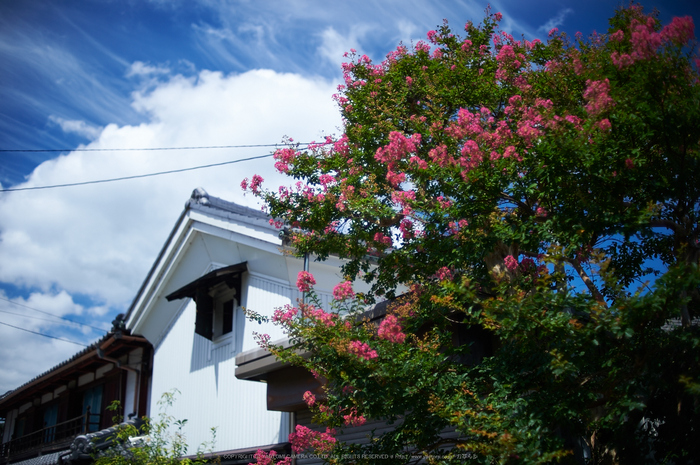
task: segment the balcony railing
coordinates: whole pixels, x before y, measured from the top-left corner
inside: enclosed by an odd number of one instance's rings
[[[42,429],[11,440],[1,445],[0,464],[10,457],[36,450],[46,451],[62,444],[69,445],[76,436],[92,431],[99,430],[100,418],[100,414],[91,414],[89,409],[82,415]]]

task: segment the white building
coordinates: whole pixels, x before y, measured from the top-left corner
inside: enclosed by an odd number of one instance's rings
[[[269,217],[264,213],[210,196],[203,189],[195,189],[134,300],[126,317],[126,327],[134,334],[142,335],[153,345],[154,351],[150,396],[149,417],[158,417],[157,401],[164,392],[179,390],[174,404],[168,413],[177,419],[188,419],[184,429],[191,454],[195,453],[198,445],[211,440],[211,427],[217,428],[214,450],[224,457],[224,463],[235,462],[226,459],[252,452],[259,448],[286,451],[292,420],[289,413],[267,410],[266,385],[235,378],[236,355],[257,348],[253,332],[269,334],[273,341],[285,337],[278,327],[247,321],[243,314],[242,307],[270,317],[276,307],[294,303],[301,296],[295,285],[298,272],[303,270],[304,262],[285,252],[279,230],[269,224]],[[331,259],[322,263],[310,261],[310,271],[317,279],[316,291],[325,300],[331,299],[331,289],[341,281],[339,262]]]

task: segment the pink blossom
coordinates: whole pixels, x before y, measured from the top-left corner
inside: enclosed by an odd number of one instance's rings
[[[614,105],[613,99],[609,96],[610,88],[609,80],[607,78],[603,80],[598,81],[586,80],[586,89],[584,92],[583,97],[589,102],[585,107],[590,116],[595,116],[607,110]]]
[[[607,131],[611,129],[611,125],[610,121],[606,118],[607,119],[600,120],[597,124],[598,128],[603,131]]]
[[[312,407],[314,406],[316,402],[316,398],[314,394],[310,391],[306,391],[303,396],[303,399],[305,403],[306,403],[308,407]]]
[[[393,161],[398,161],[404,158],[407,154],[416,152],[421,142],[421,134],[413,134],[412,136],[408,137],[397,131],[392,131],[389,135],[389,144],[378,149],[375,154],[375,158],[377,161],[387,163]]]
[[[627,169],[633,169],[635,166],[634,160],[630,158],[627,158],[625,161],[625,165]]]
[[[272,157],[276,160],[275,167],[280,173],[287,173],[289,170],[289,164],[293,162],[297,154],[296,150],[289,148],[277,150]]]
[[[580,129],[581,127],[581,118],[578,117],[574,115],[566,115],[564,119],[568,122],[572,124],[576,129]]]
[[[402,237],[404,240],[408,240],[414,237],[414,233],[413,224],[409,219],[403,218],[399,226],[399,230],[402,232]]]
[[[450,208],[452,204],[450,200],[445,198],[441,195],[442,196],[438,196],[436,200],[439,204],[441,208],[446,209]]]
[[[624,38],[624,32],[621,30],[619,30],[614,33],[610,35],[610,40],[617,42],[622,42]]]
[[[371,349],[371,347],[366,343],[360,342],[362,341],[351,341],[348,346],[348,352],[353,355],[365,360],[369,360],[379,357],[376,351]]]
[[[410,76],[406,76],[405,81],[406,79],[406,84],[409,86],[411,86],[413,82],[413,80]]]
[[[349,414],[343,416],[345,425],[354,426],[360,426],[366,423],[365,417],[357,414],[356,408],[352,408]]]
[[[345,281],[345,282],[337,284],[332,291],[334,299],[341,301],[355,296],[352,286],[352,283],[349,281]]]
[[[671,42],[676,45],[682,46],[694,38],[694,25],[692,17],[688,16],[683,17],[674,17],[671,23],[663,28],[661,32],[661,37],[666,40]]]
[[[434,148],[429,151],[429,156],[431,160],[439,166],[444,168],[448,166],[453,163],[453,160],[449,153],[448,153],[446,145],[440,145]]]
[[[387,315],[381,323],[378,329],[378,336],[383,339],[396,343],[403,343],[406,337],[406,336],[402,331],[402,327],[398,322],[398,318],[394,315]]]
[[[427,36],[428,40],[432,43],[436,43],[439,36],[437,32],[438,31],[432,30],[430,31],[428,31]]]
[[[494,14],[494,17],[497,22],[500,22],[502,19],[502,13],[498,12]]]
[[[259,448],[256,453],[252,457],[256,459],[256,465],[274,465],[274,458],[276,455],[276,451],[270,450],[269,454]]]
[[[637,19],[632,22],[631,42],[633,51],[631,55],[635,60],[649,59],[654,57],[658,48],[662,45],[662,35],[654,31],[655,21],[653,18],[649,17],[646,24],[640,23]]]
[[[334,176],[329,174],[324,174],[319,177],[319,183],[323,186],[324,190],[327,190],[328,186],[333,184],[337,181],[336,180]]]
[[[251,191],[255,194],[257,194],[261,191],[259,189],[261,185],[264,180],[262,177],[256,174],[255,176],[254,174],[250,183],[250,187]]]
[[[453,276],[451,270],[447,267],[441,267],[436,273],[436,277],[441,281],[447,280],[451,280]]]
[[[634,59],[628,54],[620,54],[616,51],[611,54],[611,60],[618,69],[622,69],[632,65],[634,63]]]
[[[302,425],[296,425],[295,431],[289,435],[289,441],[292,445],[292,451],[298,454],[307,449],[312,448],[318,452],[330,452],[333,448],[336,442],[335,436],[335,430],[327,428],[325,433],[316,432]]]
[[[382,233],[381,232],[377,232],[376,234],[375,232],[374,238],[373,238],[375,242],[388,246],[390,246],[392,242],[391,243],[391,238],[390,238]]]
[[[257,344],[261,347],[265,348],[269,346],[269,342],[271,338],[272,337],[268,334],[262,333],[257,333],[253,332],[253,337]]]
[[[304,317],[309,318],[314,320],[318,323],[323,325],[327,327],[331,327],[335,326],[335,321],[337,318],[337,314],[332,313],[328,313],[321,309],[309,304],[301,304],[301,312]]]
[[[511,255],[507,255],[504,260],[506,267],[509,271],[513,272],[518,269],[518,260]]]
[[[243,191],[246,191],[248,188],[248,178],[246,177],[241,181],[240,186]]]
[[[272,319],[273,322],[279,324],[286,324],[290,322],[298,312],[298,308],[292,306],[288,304],[283,307],[275,309]]]
[[[417,165],[419,169],[425,170],[429,168],[426,161],[417,156],[413,156],[409,159],[409,163]]]
[[[306,271],[299,271],[296,285],[300,292],[308,292],[311,290],[312,286],[316,284],[316,282],[312,274]]]

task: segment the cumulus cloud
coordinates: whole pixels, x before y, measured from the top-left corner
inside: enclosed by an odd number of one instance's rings
[[[55,189],[9,192],[0,198],[0,281],[35,291],[29,300],[39,308],[53,308],[58,314],[83,313],[85,318],[104,316],[110,318],[128,306],[194,188],[202,186],[212,195],[252,206],[257,205],[250,196],[244,197],[239,186],[242,179],[257,174],[262,175],[266,185],[275,186],[288,181],[275,172],[272,158],[171,175]],[[273,144],[280,143],[285,135],[302,142],[321,139],[326,134],[336,133],[342,121],[331,97],[337,85],[327,80],[265,70],[255,70],[239,74],[204,71],[193,77],[174,76],[150,89],[134,92],[132,106],[148,120],[140,125],[107,125],[87,147],[95,149]],[[43,163],[37,167],[26,182],[15,187],[26,188],[114,178],[218,163],[270,153],[274,148],[92,152],[75,151]],[[33,369],[19,370],[14,347],[22,347],[21,359],[30,367],[34,362],[47,369],[80,348],[60,341],[42,340],[30,346],[6,343],[0,358],[0,369],[11,386]],[[95,304],[85,310],[67,305],[71,297],[85,295]],[[2,328],[5,336],[18,331]],[[6,375],[12,365],[13,375]]]

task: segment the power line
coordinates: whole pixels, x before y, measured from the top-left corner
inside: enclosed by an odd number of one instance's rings
[[[0,297],[0,301],[1,300],[8,302],[14,305],[22,307],[42,313],[68,322],[84,326],[104,332],[106,332],[106,330],[83,323],[77,322],[61,316],[55,315],[50,313],[33,307],[18,303],[2,297]],[[31,316],[27,315],[19,315],[22,316],[27,316],[31,318]],[[10,313],[9,311],[5,313]]]
[[[121,151],[159,151],[182,150],[197,150],[220,149],[256,148],[267,147],[277,147],[284,144],[250,144],[248,145],[233,145],[211,146],[192,146],[170,147],[133,148],[81,148],[59,149],[0,149],[0,153],[5,153],[9,152],[18,153],[37,153],[60,152],[98,152]],[[303,146],[310,145],[307,143],[299,143]]]
[[[98,329],[98,328],[89,325],[74,321],[68,320],[67,319],[62,322],[60,322],[46,318],[25,314],[13,312],[5,310],[0,310],[0,312],[25,318],[36,319],[34,320],[44,321],[56,324],[64,324],[66,323]],[[100,329],[100,331],[106,332],[106,330]]]
[[[30,330],[12,325],[2,322],[0,324],[7,326],[24,331],[45,337],[67,342],[85,347],[88,347],[88,345],[74,341],[42,333]]]
[[[0,189],[0,192],[24,191],[48,189],[70,187],[119,181],[157,176],[196,170],[232,164],[258,159],[272,157],[274,154],[266,154],[252,157],[225,162],[198,166],[187,168],[159,172],[139,175],[128,176],[116,178],[88,181],[55,185],[15,188]]]

